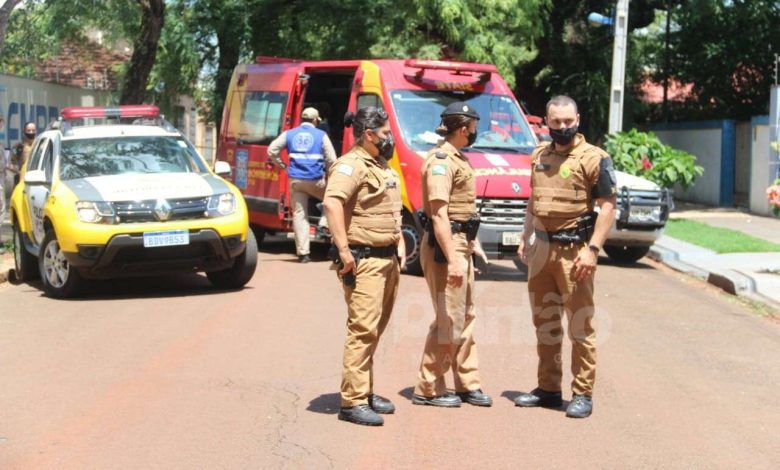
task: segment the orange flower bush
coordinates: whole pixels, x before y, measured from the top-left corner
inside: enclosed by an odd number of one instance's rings
[[[773,212],[776,216],[780,216],[780,177],[774,181],[774,184],[767,189],[767,197],[771,208]]]

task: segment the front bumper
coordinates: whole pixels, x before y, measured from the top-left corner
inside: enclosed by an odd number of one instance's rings
[[[608,235],[605,245],[626,246],[650,246],[660,237],[667,222],[671,211],[674,207],[672,192],[667,189],[656,191],[629,190],[626,186],[619,191],[615,222]],[[658,208],[659,212],[658,220],[640,220],[632,219],[632,208]]]
[[[519,240],[523,230],[523,225],[511,225],[489,224],[482,223],[479,228],[478,237],[484,251],[490,259],[500,259],[517,257],[518,244],[504,244],[504,233],[507,233],[507,239]]]
[[[230,268],[235,260],[246,248],[246,241],[241,240],[241,234],[221,237],[213,228],[189,231],[189,244],[184,245],[148,248],[144,247],[142,233],[120,234],[113,236],[107,244],[77,244],[77,252],[62,251],[69,263],[79,271],[84,277],[96,279],[137,276],[187,271],[193,272],[202,271],[216,271]]]

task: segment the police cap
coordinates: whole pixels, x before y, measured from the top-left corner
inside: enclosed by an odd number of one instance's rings
[[[446,116],[455,115],[464,115],[471,118],[479,120],[480,119],[479,115],[475,109],[468,104],[464,102],[458,101],[459,102],[454,102],[447,106],[441,114],[442,119]]]

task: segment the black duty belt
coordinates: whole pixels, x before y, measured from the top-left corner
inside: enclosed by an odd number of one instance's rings
[[[354,245],[349,248],[354,252],[358,252],[360,257],[363,258],[376,257],[381,258],[395,256],[397,253],[397,245],[390,245],[382,247],[377,247],[357,245]]]
[[[451,221],[451,230],[453,234],[458,233],[464,233],[468,232],[471,228],[468,222],[465,222]]]
[[[581,243],[585,241],[575,228],[571,230],[567,230],[552,232],[537,230],[535,232],[536,237],[544,241],[548,241],[566,243]]]

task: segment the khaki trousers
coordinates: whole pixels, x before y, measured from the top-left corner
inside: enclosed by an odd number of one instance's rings
[[[474,270],[468,243],[464,234],[457,234],[452,237],[457,254],[457,260],[465,274],[463,285],[456,288],[447,285],[447,264],[434,262],[434,249],[428,245],[428,237],[433,236],[426,233],[421,248],[421,262],[434,306],[435,318],[429,330],[421,362],[415,394],[430,397],[447,394],[444,377],[448,370],[452,369],[454,377],[454,387],[456,392],[465,392],[481,388],[478,366],[477,350],[473,335],[475,315],[474,294]]]
[[[561,351],[563,334],[561,321],[564,311],[568,321],[568,335],[572,343],[571,371],[574,378],[571,387],[574,394],[592,396],[595,379],[596,352],[595,343],[595,331],[593,325],[594,307],[593,296],[594,288],[593,275],[580,282],[573,281],[574,260],[583,244],[564,244],[556,242],[546,242],[537,238],[530,252],[529,277],[528,286],[537,341],[537,350],[539,358],[538,371],[538,387],[546,391],[561,391],[562,367]]]
[[[344,286],[344,297],[348,306],[347,334],[344,349],[341,391],[341,407],[350,407],[367,403],[369,395],[373,393],[373,356],[379,340],[387,325],[397,296],[400,273],[398,259],[394,256],[386,258],[364,258],[359,261],[356,271],[356,285],[351,288]]]
[[[310,196],[315,198],[321,201],[324,198],[325,188],[324,180],[310,180],[290,179],[291,200],[293,205],[293,228],[295,237],[296,249],[297,255],[301,256],[310,254],[310,241],[308,213],[308,204]],[[324,214],[319,224],[324,227],[328,227]]]

